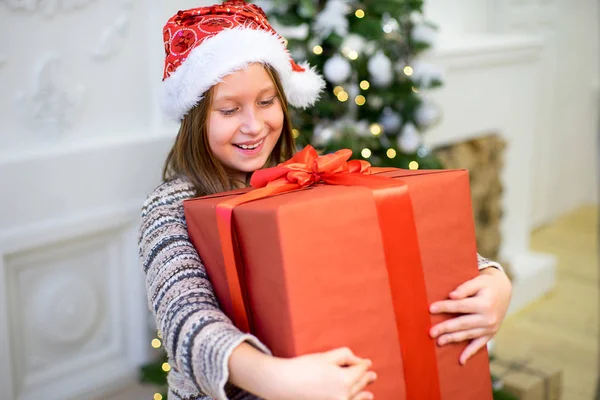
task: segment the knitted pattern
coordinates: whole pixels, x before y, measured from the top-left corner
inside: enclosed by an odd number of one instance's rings
[[[240,332],[221,310],[204,267],[195,249],[189,240],[183,208],[183,200],[194,197],[194,191],[190,181],[183,179],[175,179],[159,185],[145,202],[142,209],[139,237],[139,249],[142,266],[146,275],[148,303],[155,317],[172,368],[168,376],[169,390],[169,400],[255,400],[257,397],[229,384],[228,360],[233,350],[244,340],[269,355],[269,350],[254,336]],[[478,255],[479,268],[494,267],[501,269],[500,265]]]

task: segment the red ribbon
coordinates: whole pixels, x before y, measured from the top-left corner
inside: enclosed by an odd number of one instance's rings
[[[313,147],[308,146],[291,159],[275,167],[257,171],[252,176],[251,185],[257,189],[217,204],[218,227],[233,310],[232,320],[241,331],[250,332],[249,320],[237,267],[233,241],[232,213],[236,205],[317,184],[322,182],[335,185],[362,186],[372,188],[378,214],[396,319],[397,328],[403,360],[407,399],[441,400],[441,396],[434,341],[428,335],[430,324],[427,296],[411,200],[405,183],[399,180],[370,175],[387,169],[372,168],[368,162],[355,160],[348,161],[352,154],[351,150],[341,150],[335,153],[319,157]]]

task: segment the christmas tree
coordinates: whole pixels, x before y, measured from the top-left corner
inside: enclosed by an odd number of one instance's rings
[[[423,0],[256,0],[255,3],[262,7],[276,30],[288,41],[288,48],[296,61],[306,60],[325,76],[327,84],[325,91],[315,106],[305,110],[291,110],[299,147],[310,144],[326,153],[346,147],[352,149],[354,156],[366,159],[374,165],[407,168],[441,168],[439,162],[422,144],[422,134],[440,119],[440,110],[427,96],[426,92],[442,85],[442,75],[439,68],[418,58],[434,43],[436,32],[435,26],[425,20],[422,10]]]

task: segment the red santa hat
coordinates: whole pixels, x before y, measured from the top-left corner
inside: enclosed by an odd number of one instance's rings
[[[289,104],[296,107],[305,108],[314,104],[325,85],[323,78],[306,63],[296,64],[286,48],[286,40],[276,33],[269,23],[263,10],[254,4],[249,4],[242,0],[230,0],[218,5],[196,8],[179,12],[168,21],[163,30],[166,56],[163,80],[163,108],[166,114],[178,122],[202,99],[205,92],[227,75],[244,68],[250,63],[258,62],[270,65],[278,72]]]

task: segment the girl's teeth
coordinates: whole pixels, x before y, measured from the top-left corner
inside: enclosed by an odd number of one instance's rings
[[[257,148],[262,142],[262,141],[252,145],[236,145],[239,147],[243,149],[250,150]]]

